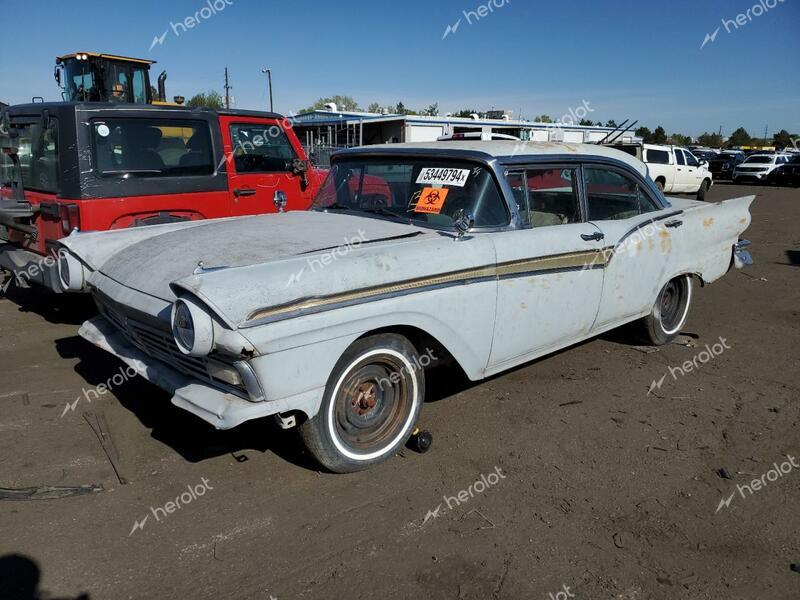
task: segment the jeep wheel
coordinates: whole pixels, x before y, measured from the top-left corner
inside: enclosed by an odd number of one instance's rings
[[[389,334],[368,337],[357,341],[346,351],[337,363],[328,381],[319,413],[300,426],[300,432],[306,447],[321,465],[333,472],[340,473],[359,471],[390,458],[408,441],[424,400],[425,380],[416,350],[407,339],[398,335]]]
[[[666,284],[660,293],[654,305],[652,313],[640,321],[643,336],[647,342],[657,346],[664,345],[675,339],[685,324],[687,320],[692,297],[692,281],[691,276],[685,275],[672,280]]]

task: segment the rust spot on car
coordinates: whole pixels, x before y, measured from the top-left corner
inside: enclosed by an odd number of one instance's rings
[[[747,221],[746,218],[741,218],[739,221],[740,224],[746,224]]]
[[[703,225],[706,229],[707,228],[711,227],[714,223],[714,218],[708,218],[703,221]]]
[[[662,239],[663,240],[667,239],[670,237],[670,233],[669,232],[665,230],[661,230],[659,233],[659,234]]]

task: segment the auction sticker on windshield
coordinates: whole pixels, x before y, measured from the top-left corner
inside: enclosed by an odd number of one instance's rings
[[[440,168],[423,168],[420,172],[416,183],[430,185],[447,185],[451,186],[464,187],[470,174],[470,169]]]
[[[449,191],[448,189],[436,188],[424,188],[420,194],[419,198],[413,210],[418,213],[440,214]]]

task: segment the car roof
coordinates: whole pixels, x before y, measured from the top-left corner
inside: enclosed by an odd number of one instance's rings
[[[647,168],[645,164],[633,156],[622,151],[602,145],[577,143],[500,140],[485,141],[473,140],[432,142],[385,144],[360,147],[339,153],[341,155],[377,153],[385,154],[412,154],[417,151],[426,155],[439,154],[453,158],[466,157],[471,154],[486,159],[497,159],[504,163],[512,159],[516,162],[524,162],[525,158],[543,159],[549,156],[573,156],[598,157],[616,160],[627,164],[643,175],[647,176]]]

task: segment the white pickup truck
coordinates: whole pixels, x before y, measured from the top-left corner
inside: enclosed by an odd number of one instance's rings
[[[688,149],[673,146],[646,144],[614,144],[614,147],[624,151],[635,156],[647,164],[650,176],[662,192],[696,194],[698,200],[704,200],[706,193],[713,183],[713,177],[706,164],[702,164]]]

